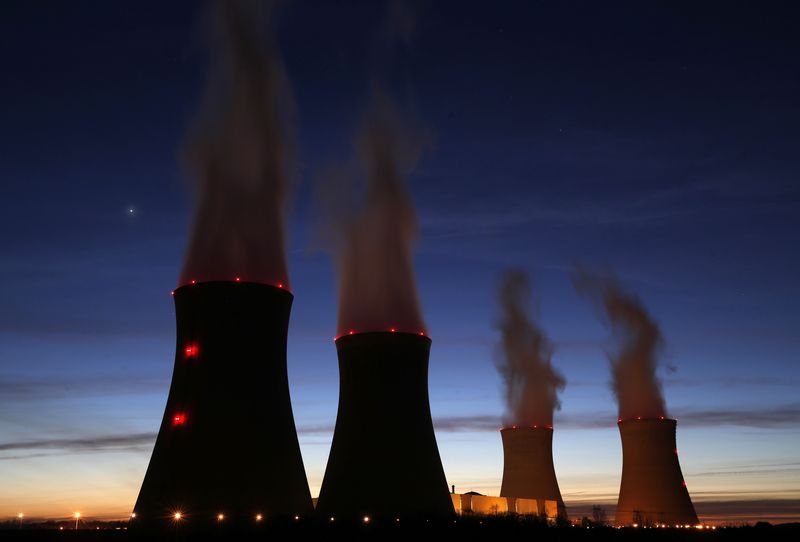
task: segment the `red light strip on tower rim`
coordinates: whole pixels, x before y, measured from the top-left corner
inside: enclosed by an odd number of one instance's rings
[[[350,328],[347,332],[337,335],[333,337],[334,342],[338,341],[341,338],[346,336],[359,334],[366,333],[379,333],[383,331],[379,330],[374,330],[361,332]],[[424,337],[428,337],[425,331],[405,331],[398,329],[400,328],[392,327],[386,330],[391,333],[405,333],[417,335]]]
[[[508,426],[501,426],[500,430],[502,431],[506,430],[529,429],[546,429],[553,430],[553,425],[547,424],[536,424],[529,426],[516,425]]]
[[[640,416],[630,417],[626,418],[618,417],[618,424],[626,421],[674,421],[678,422],[676,418],[669,418],[665,416],[650,417]]]
[[[192,279],[188,282],[184,284],[179,285],[176,289],[171,291],[171,295],[175,295],[176,290],[186,286],[191,286],[209,282],[226,282],[245,283],[240,276],[236,276],[231,280],[219,280],[199,281],[196,279]],[[249,282],[252,284],[260,284],[274,287],[291,292],[287,286],[282,282],[277,283],[273,284],[266,282]]]

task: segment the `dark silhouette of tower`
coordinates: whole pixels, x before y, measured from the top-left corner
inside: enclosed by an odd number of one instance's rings
[[[146,528],[166,527],[175,520],[197,528],[223,521],[241,525],[276,516],[309,514],[313,509],[298,442],[289,395],[286,361],[286,344],[292,294],[278,286],[238,282],[206,282],[182,286],[174,292],[177,328],[176,358],[166,408],[153,453],[134,510],[133,527]]]
[[[622,441],[623,465],[620,492],[614,523],[619,526],[636,524],[643,525],[661,524],[674,525],[698,525],[698,519],[683,478],[678,459],[676,443],[676,419],[658,418],[620,420],[618,424]]]
[[[360,519],[365,516],[379,518],[427,517],[443,517],[455,515],[437,446],[430,411],[428,391],[428,363],[431,340],[426,336],[396,332],[372,332],[341,336],[336,342],[339,363],[340,389],[338,412],[332,445],[317,505],[317,513],[324,518]]]
[[[515,427],[501,429],[504,454],[504,469],[500,497],[538,499],[557,501],[559,518],[567,519],[566,509],[561,496],[554,469],[552,450],[553,429],[547,426],[527,427]]]

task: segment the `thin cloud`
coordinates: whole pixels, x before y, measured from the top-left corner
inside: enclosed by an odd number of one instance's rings
[[[78,396],[82,397],[93,396],[117,396],[164,392],[168,387],[170,381],[156,378],[149,379],[131,378],[126,375],[120,376],[97,376],[80,379],[76,379],[57,375],[49,375],[35,378],[27,378],[0,376],[0,405],[11,402],[22,402],[55,399]]]
[[[115,450],[136,450],[150,446],[155,442],[156,434],[148,432],[146,433],[135,433],[122,435],[102,436],[90,436],[78,438],[59,438],[21,441],[0,443],[0,452],[20,450],[50,450],[56,452],[70,453],[77,452],[99,452]]]
[[[767,408],[715,410],[674,409],[681,427],[712,427],[724,425],[731,426],[769,428],[786,428],[800,426],[800,404],[789,405]],[[502,425],[500,415],[468,415],[463,416],[438,417],[433,420],[436,431],[447,433],[468,432],[491,432],[499,430]],[[616,426],[617,417],[610,413],[587,413],[577,414],[557,414],[555,424],[558,429],[605,429]],[[332,431],[332,427],[318,427],[303,431],[312,433]]]

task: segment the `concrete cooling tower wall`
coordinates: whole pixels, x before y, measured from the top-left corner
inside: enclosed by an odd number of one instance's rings
[[[263,284],[232,282],[207,282],[183,286],[174,291],[177,328],[177,352],[167,404],[152,456],[134,510],[133,528],[165,528],[177,520],[189,527],[216,524],[222,516],[226,522],[245,524],[272,517],[311,514],[312,504],[297,437],[290,400],[286,364],[286,344],[292,294],[284,289]]]
[[[428,394],[428,361],[431,342],[426,336],[396,332],[373,332],[341,336],[336,342],[339,362],[340,384],[339,406],[332,445],[317,505],[317,513],[324,518],[360,519],[365,516],[380,518],[433,517],[453,516],[454,512],[433,429]]]
[[[558,505],[558,516],[567,520],[567,512],[559,488],[554,469],[552,450],[553,429],[549,427],[513,427],[501,429],[504,454],[504,468],[500,494],[502,497],[547,500],[556,501]]]
[[[641,525],[663,524],[672,525],[698,525],[698,519],[681,472],[676,445],[676,420],[664,418],[650,419],[633,419],[621,420],[618,424],[622,441],[623,463],[621,485],[615,519],[615,524],[619,526],[636,524]]]

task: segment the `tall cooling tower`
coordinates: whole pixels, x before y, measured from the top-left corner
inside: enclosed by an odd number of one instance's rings
[[[663,418],[637,419],[620,420],[618,424],[622,440],[623,464],[621,486],[614,524],[620,526],[638,524],[697,525],[698,519],[683,478],[678,459],[676,443],[676,420]]]
[[[179,287],[174,293],[177,328],[177,352],[167,404],[152,456],[134,510],[133,526],[155,528],[179,521],[188,527],[216,524],[221,521],[242,525],[271,517],[311,513],[312,504],[301,456],[290,401],[286,362],[286,344],[292,294],[282,288],[261,284],[237,282],[205,282]]]
[[[505,497],[558,501],[558,514],[560,518],[567,519],[566,509],[561,496],[554,469],[552,450],[553,431],[551,427],[537,426],[539,427],[517,427],[505,428],[501,430],[504,454],[504,468],[500,496]]]
[[[407,333],[373,332],[342,336],[336,341],[340,375],[340,392],[337,418],[332,445],[317,505],[317,513],[324,518],[356,519],[366,516],[380,518],[428,517],[452,516],[454,511],[435,438],[429,404],[428,387],[428,360],[431,341],[427,337]]]

